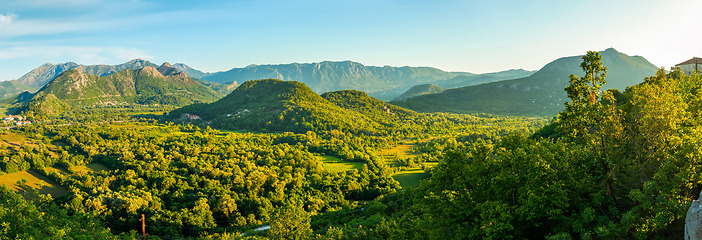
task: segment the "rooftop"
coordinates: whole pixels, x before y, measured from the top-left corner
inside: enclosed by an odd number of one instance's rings
[[[675,65],[676,66],[692,64],[702,64],[702,58],[696,57],[694,57],[686,61]]]

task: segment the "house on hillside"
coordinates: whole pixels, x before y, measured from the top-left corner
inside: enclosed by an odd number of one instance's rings
[[[675,65],[675,66],[680,68],[684,73],[688,75],[692,75],[695,72],[701,73],[702,69],[702,58],[697,57],[693,57],[693,58],[684,62]]]

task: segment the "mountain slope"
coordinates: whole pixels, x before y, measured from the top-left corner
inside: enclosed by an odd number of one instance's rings
[[[102,76],[109,75],[113,73],[128,69],[140,69],[147,66],[158,67],[157,65],[142,59],[135,59],[125,63],[117,65],[79,65],[72,62],[57,64],[56,65],[47,63],[31,71],[18,79],[17,80],[19,83],[30,87],[39,88],[43,86],[51,80],[66,71],[72,69],[78,69],[85,73],[93,75]]]
[[[379,122],[377,116],[370,114],[376,114],[392,118],[398,117],[383,108],[387,104],[379,100],[370,98],[364,93],[356,91],[348,91],[325,94],[325,98],[315,93],[304,84],[296,81],[284,81],[275,79],[252,80],[244,83],[227,96],[213,103],[207,104],[195,104],[172,111],[168,116],[169,120],[180,121],[210,122],[213,127],[236,130],[269,131],[290,131],[300,133],[310,131],[339,130],[372,134],[382,130],[382,124],[390,121],[383,120]],[[357,108],[345,108],[349,106],[366,106]],[[413,112],[408,110],[397,110],[399,111]],[[339,104],[343,102],[350,105]],[[326,99],[331,97],[332,101]]]
[[[373,92],[392,89],[403,86],[411,86],[419,84],[450,79],[461,74],[446,72],[435,68],[425,67],[386,67],[365,66],[359,63],[350,61],[338,62],[324,61],[326,62],[301,64],[297,63],[276,65],[251,65],[244,68],[235,68],[225,72],[219,72],[202,78],[208,81],[220,83],[226,83],[234,81],[243,82],[248,80],[270,78],[293,81],[298,81],[307,85],[315,92],[320,93],[339,90],[352,89],[367,92]]]
[[[165,63],[157,69],[151,66],[147,66],[136,70],[128,69],[105,76],[99,76],[88,74],[77,68],[66,71],[41,88],[34,96],[32,102],[29,106],[42,106],[41,102],[47,99],[62,102],[69,106],[91,107],[109,105],[140,104],[156,104],[181,106],[201,102],[210,102],[218,99],[221,95],[194,80],[182,72],[178,71],[167,63]],[[49,113],[54,111],[29,107],[30,109],[40,112]],[[50,104],[52,106],[61,104]]]
[[[401,95],[393,99],[392,101],[401,101],[410,98],[423,95],[430,94],[438,93],[442,92],[446,90],[447,89],[433,84],[424,84],[422,85],[417,85],[408,90]]]
[[[7,98],[25,91],[34,92],[42,87],[52,80],[66,71],[73,69],[78,69],[85,73],[99,76],[103,76],[127,69],[139,69],[148,66],[157,67],[157,65],[141,59],[135,59],[123,64],[115,65],[81,65],[71,62],[56,64],[45,63],[39,67],[32,70],[16,80],[6,81],[0,82],[0,98]]]
[[[185,64],[181,63],[176,63],[172,65],[175,68],[179,71],[183,72],[190,76],[194,78],[201,79],[208,76],[212,75],[212,73],[207,72],[203,72],[193,68]]]
[[[413,110],[427,112],[482,112],[509,115],[554,115],[563,108],[563,103],[568,101],[564,88],[568,85],[569,75],[574,74],[580,76],[584,74],[579,66],[582,61],[580,56],[561,58],[549,63],[537,72],[528,77],[447,90],[442,93],[420,96],[393,103]],[[618,89],[622,91],[628,86],[642,82],[644,77],[653,75],[657,68],[641,56],[628,56],[611,48],[602,52],[604,66],[608,67],[605,89]]]
[[[535,73],[537,71],[529,71],[521,69],[511,69],[509,70],[491,73],[480,74],[464,75],[460,75],[448,80],[442,81],[435,83],[435,84],[444,88],[455,88],[468,86],[505,80],[515,79],[527,77]]]

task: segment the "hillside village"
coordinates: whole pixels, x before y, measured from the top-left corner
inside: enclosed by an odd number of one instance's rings
[[[26,125],[28,124],[32,124],[32,122],[27,120],[27,118],[26,116],[18,115],[10,115],[2,117],[2,120],[5,125],[18,126]]]

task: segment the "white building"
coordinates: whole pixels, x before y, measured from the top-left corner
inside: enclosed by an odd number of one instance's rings
[[[702,73],[702,58],[697,57],[693,57],[693,58],[684,62],[675,65],[675,66],[680,68],[684,73],[688,75],[692,75],[695,72]]]

